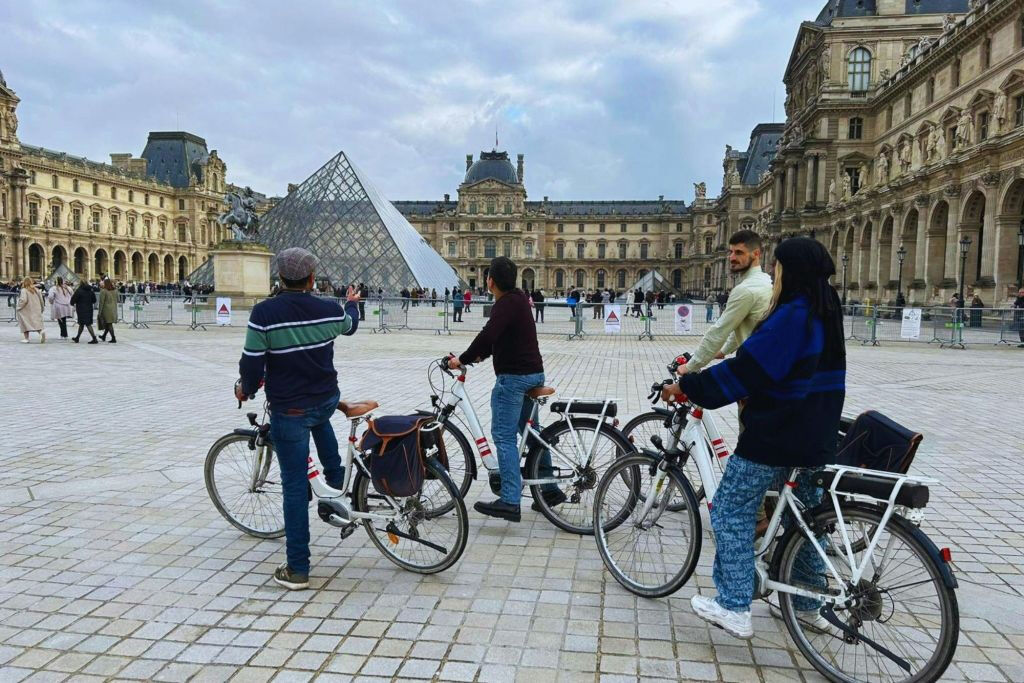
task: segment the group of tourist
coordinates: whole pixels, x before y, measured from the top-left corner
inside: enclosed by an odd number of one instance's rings
[[[79,343],[83,330],[88,330],[92,339],[88,344],[98,344],[100,339],[116,344],[114,325],[118,317],[117,312],[118,295],[115,285],[108,277],[100,282],[98,296],[91,283],[83,279],[75,289],[65,283],[62,277],[58,277],[48,292],[42,287],[37,287],[33,278],[27,277],[20,283],[16,306],[16,317],[22,337],[21,343],[30,343],[30,333],[38,333],[41,345],[47,338],[43,322],[43,316],[46,300],[50,303],[50,318],[58,323],[60,338]],[[69,338],[67,319],[77,317],[78,329],[75,337]],[[93,313],[98,304],[97,320],[101,333],[98,339],[93,329]]]

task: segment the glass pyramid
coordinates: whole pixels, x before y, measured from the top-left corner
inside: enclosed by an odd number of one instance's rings
[[[259,240],[276,253],[295,245],[310,250],[320,261],[316,276],[318,281],[327,278],[336,286],[363,282],[373,291],[381,287],[385,294],[396,295],[403,287],[419,287],[441,291],[458,285],[458,275],[342,151],[313,174],[261,218]],[[198,284],[214,284],[212,257],[189,276],[190,283]],[[276,263],[271,262],[272,277],[276,278]]]

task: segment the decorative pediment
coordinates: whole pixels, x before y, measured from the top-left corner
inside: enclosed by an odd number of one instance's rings
[[[1013,69],[1000,85],[999,89],[1004,92],[1008,93],[1020,89],[1024,89],[1024,70],[1020,69]]]
[[[972,97],[967,106],[968,109],[973,109],[981,107],[991,106],[993,100],[995,95],[992,91],[981,89]]]
[[[97,203],[94,203],[88,206],[91,210],[98,211],[102,212],[104,208],[101,204]]]
[[[73,209],[76,208],[80,209],[84,209],[85,205],[81,201],[76,199],[69,202],[69,206]]]
[[[38,194],[34,192],[26,193],[26,200],[31,201],[42,202],[43,198]]]
[[[841,164],[860,163],[867,163],[871,161],[871,159],[860,151],[853,151],[845,155],[838,157],[837,161]]]
[[[962,110],[960,108],[950,105],[943,113],[939,120],[946,125],[953,125],[959,117]]]
[[[936,124],[934,122],[927,120],[923,120],[917,129],[916,136],[919,137],[925,136],[930,133],[932,129]]]
[[[901,144],[905,142],[909,142],[913,140],[914,136],[905,131],[899,135],[898,140],[898,144]]]
[[[491,178],[487,178],[471,184],[464,185],[460,188],[460,192],[469,191],[476,192],[499,191],[505,191],[508,189],[516,189],[515,185],[505,183],[496,179]]]
[[[64,202],[61,198],[57,197],[52,197],[48,199],[49,205],[54,206],[63,206]]]

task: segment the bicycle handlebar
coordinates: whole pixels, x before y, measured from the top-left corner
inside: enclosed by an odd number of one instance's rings
[[[234,386],[233,393],[237,398],[237,391],[241,384],[241,377],[235,381]],[[258,386],[257,391],[264,386],[264,381],[265,380],[261,379]],[[254,399],[256,395],[255,392],[247,396],[249,400]],[[238,399],[238,409],[242,409],[242,401]]]

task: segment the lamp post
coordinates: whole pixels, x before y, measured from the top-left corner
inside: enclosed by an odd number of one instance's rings
[[[847,271],[849,260],[849,253],[844,253],[841,259],[843,267],[842,284],[843,291],[842,298],[842,305],[845,307],[847,303]]]
[[[902,272],[905,259],[907,255],[907,251],[902,243],[896,253],[898,261],[898,285],[897,289],[898,293],[898,299],[902,292]]]
[[[964,285],[966,260],[972,241],[969,236],[965,236],[959,241],[961,261],[961,267],[959,287],[959,302],[961,305],[964,301]]]
[[[1018,290],[1024,287],[1024,219],[1022,219],[1020,228],[1018,232],[1018,257],[1017,276]]]

